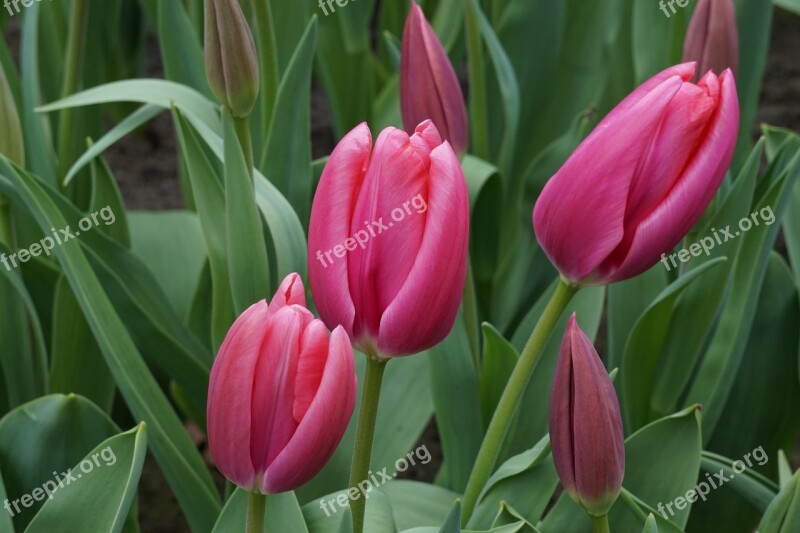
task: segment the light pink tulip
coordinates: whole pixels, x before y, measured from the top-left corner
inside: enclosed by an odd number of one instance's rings
[[[618,400],[612,383],[592,343],[579,327],[573,314],[569,319],[562,342],[551,391],[549,411],[549,427],[552,453],[556,469],[563,486],[573,499],[591,514],[597,516],[606,514],[620,493],[625,467],[624,437]]]
[[[353,412],[356,392],[356,382],[352,346],[343,328],[336,328],[330,336],[325,326],[306,309],[303,284],[298,274],[291,274],[282,283],[269,305],[263,300],[251,306],[234,322],[219,351],[211,372],[208,399],[208,435],[211,453],[219,470],[229,479],[243,488],[264,493],[276,493],[292,490],[306,483],[325,465],[340,441]]]
[[[402,115],[404,127],[409,134],[413,134],[417,125],[427,119],[432,120],[444,140],[450,142],[456,152],[461,155],[465,152],[468,140],[468,123],[464,99],[458,79],[451,63],[442,45],[418,4],[412,0],[403,35],[401,62],[400,93]]]
[[[689,82],[695,72],[695,63],[687,63],[668,68],[643,84],[613,109],[582,143],[545,186],[534,208],[533,220],[536,237],[548,257],[568,281],[585,285],[610,283],[633,277],[655,264],[663,253],[668,253],[693,226],[713,198],[731,162],[739,129],[739,108],[733,75],[728,69],[720,77],[708,72],[697,85]]]
[[[738,72],[739,60],[739,43],[735,8],[732,0],[699,0],[689,25],[684,43],[683,61],[698,61],[698,75],[704,75],[710,70],[717,72],[722,72],[729,67],[736,77]]]
[[[460,303],[465,280],[469,227],[469,209],[467,185],[457,157],[448,142],[443,143],[432,121],[424,121],[412,136],[394,128],[387,128],[380,135],[373,150],[370,129],[362,123],[345,136],[333,152],[323,172],[313,203],[309,229],[308,258],[311,289],[319,314],[329,327],[342,325],[356,346],[384,357],[412,354],[431,347],[444,339],[452,327]]]

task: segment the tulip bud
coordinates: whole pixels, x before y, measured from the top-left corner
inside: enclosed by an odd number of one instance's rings
[[[341,324],[357,347],[384,357],[412,354],[432,347],[446,337],[454,323],[464,287],[469,233],[469,205],[466,181],[457,156],[449,144],[442,141],[435,126],[428,120],[419,125],[412,136],[394,128],[387,128],[380,135],[373,150],[369,128],[363,122],[343,138],[331,155],[322,174],[313,203],[309,227],[308,260],[312,293],[321,317],[329,327]]]
[[[205,66],[208,79],[212,92],[234,117],[246,117],[255,105],[260,85],[257,52],[252,34],[239,4],[239,0],[205,0]]]
[[[24,166],[24,142],[19,118],[14,98],[2,67],[0,65],[0,153],[18,165]]]
[[[409,135],[413,134],[417,125],[428,119],[432,120],[444,140],[448,140],[458,154],[464,154],[468,140],[468,124],[464,99],[457,76],[443,47],[436,34],[426,19],[422,9],[412,0],[410,11],[406,21],[402,44],[400,90],[402,116],[405,129]]]
[[[593,516],[603,516],[608,512],[620,493],[625,469],[624,439],[619,404],[611,381],[592,343],[578,326],[573,312],[568,322],[561,346],[551,390],[549,412],[549,428],[553,459],[562,484],[572,499]]]
[[[728,69],[718,77],[709,71],[696,85],[688,81],[695,75],[695,63],[686,63],[668,68],[643,84],[613,109],[581,144],[545,186],[535,205],[533,219],[536,236],[543,250],[565,279],[576,285],[605,284],[630,278],[648,269],[673,248],[698,220],[716,193],[732,160],[739,127],[739,106],[733,75]]]
[[[737,76],[739,61],[739,44],[735,8],[732,0],[699,0],[689,25],[684,44],[683,61],[698,61],[698,76],[704,75],[709,71],[720,73],[729,68]]]
[[[318,473],[331,456],[341,439],[353,412],[356,392],[356,381],[352,348],[344,330],[339,327],[329,336],[326,327],[306,309],[303,284],[297,274],[291,274],[282,283],[269,305],[263,300],[251,306],[234,322],[220,349],[211,371],[208,399],[208,432],[210,451],[219,470],[229,479],[243,488],[267,494],[292,490],[304,484]]]

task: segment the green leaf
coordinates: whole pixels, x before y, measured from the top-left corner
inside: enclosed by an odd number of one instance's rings
[[[165,72],[167,79],[189,86],[207,95],[211,94],[207,83],[203,60],[203,53],[200,40],[195,32],[191,22],[182,2],[166,2],[160,1],[158,5],[158,40]]]
[[[312,501],[302,506],[302,511],[309,533],[337,533],[341,531],[340,524],[341,520],[347,520],[348,513],[344,510],[349,509],[347,491],[343,490],[322,497],[316,501]],[[393,533],[397,531],[394,521],[391,502],[384,492],[379,488],[374,488],[368,492],[364,526],[364,532],[380,532]],[[345,516],[341,519],[337,519],[341,514]]]
[[[758,527],[759,533],[787,533],[800,530],[800,470],[792,478],[790,482],[785,486],[781,490],[768,507]]]
[[[457,499],[445,522],[440,529],[438,533],[461,533],[461,500]]]
[[[417,527],[438,525],[444,522],[459,495],[453,492],[438,486],[426,483],[404,480],[393,480],[380,488],[391,500],[395,523],[400,531]]]
[[[54,394],[36,399],[13,410],[0,420],[0,465],[7,494],[12,503],[53,477],[53,472],[57,471],[59,475],[69,467],[78,463],[95,445],[118,433],[119,429],[102,410],[85,398],[72,394],[68,395]],[[32,519],[41,505],[38,501],[25,506],[19,502],[20,512],[13,517],[16,528],[21,532]]]
[[[97,229],[103,232],[111,238],[126,247],[130,247],[130,236],[126,211],[118,185],[109,167],[103,157],[98,157],[91,162],[92,194],[89,211],[97,220],[98,214],[104,225],[97,224]]]
[[[101,286],[78,242],[66,242],[54,251],[70,283],[123,397],[134,416],[146,422],[152,431],[152,451],[192,527],[198,531],[208,531],[220,510],[220,503],[211,478],[198,452],[171,406],[142,359],[123,323]],[[11,167],[5,159],[0,158],[0,188],[16,192],[21,196],[42,229],[67,227],[67,222],[39,183],[25,172]]]
[[[779,488],[783,488],[788,485],[791,481],[792,473],[792,469],[790,464],[784,451],[779,449],[778,454],[778,464],[779,484]]]
[[[800,0],[773,0],[774,5],[775,5],[792,12],[800,16]]]
[[[462,165],[469,189],[471,209],[471,257],[474,275],[477,279],[489,281],[497,270],[500,236],[500,224],[501,218],[496,215],[502,210],[503,192],[503,185],[497,167],[474,156],[466,155],[462,161]]]
[[[234,118],[224,112],[224,139],[225,189],[228,263],[232,297],[235,311],[241,313],[254,303],[270,295],[270,282],[269,266],[263,232],[262,223],[254,198],[254,192],[250,177],[252,169],[249,169],[235,130]]]
[[[735,461],[711,452],[704,451],[702,455],[702,469],[708,473],[713,474],[720,472],[730,480],[726,486],[735,490],[761,512],[764,512],[779,490],[778,486],[766,477],[751,469],[754,464],[751,460],[752,453],[745,454],[747,459]],[[738,467],[736,463],[741,463],[745,469],[741,471],[742,467]],[[750,464],[745,465],[745,461]]]
[[[117,533],[123,530],[127,516],[137,492],[137,487],[147,451],[147,434],[144,422],[129,431],[107,439],[86,455],[85,459],[74,467],[76,481],[71,482],[48,499],[26,529],[26,533],[40,533],[86,531],[90,529]]]
[[[655,516],[651,513],[650,513],[645,523],[642,533],[658,533],[659,530],[657,524]]]
[[[277,532],[308,533],[301,510],[293,491],[281,493],[266,495],[266,500],[264,532]],[[237,488],[230,496],[214,526],[213,533],[226,533],[236,531],[245,531],[246,525],[246,517],[249,493],[241,488]]]
[[[482,367],[480,378],[481,417],[484,427],[488,427],[500,398],[519,357],[516,349],[490,324],[484,323],[482,327],[483,333],[483,348]]]
[[[0,514],[0,532],[7,533],[14,533],[14,528],[11,516],[8,513],[4,512]],[[8,495],[5,489],[3,479],[2,472],[0,472],[0,501],[4,502],[8,499]]]

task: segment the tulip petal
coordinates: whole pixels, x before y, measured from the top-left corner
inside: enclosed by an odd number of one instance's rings
[[[313,318],[309,311],[299,306],[285,306],[272,314],[266,326],[267,330],[260,348],[260,354],[254,373],[249,375],[253,381],[252,396],[252,433],[250,446],[252,462],[257,472],[264,471],[289,441],[297,428],[297,424],[292,415],[295,398],[295,385],[302,333]]]
[[[707,129],[702,142],[686,168],[683,175],[664,199],[637,227],[624,260],[620,265],[608,264],[597,273],[600,279],[610,281],[629,278],[642,272],[656,262],[662,253],[668,253],[694,225],[713,198],[732,160],[738,134],[739,122],[738,98],[732,73],[728,69],[719,79],[720,83],[717,110]],[[709,86],[709,90],[714,91],[714,83],[707,75],[704,79]]]
[[[328,354],[328,332],[323,323],[314,319],[305,331],[302,338],[295,385],[295,399],[293,409],[293,416],[296,422],[300,423],[305,415],[318,389],[321,382]]]
[[[624,233],[624,220],[630,185],[669,104],[684,82],[680,76],[672,76],[645,94],[636,102],[630,102],[630,97],[620,105],[628,109],[624,118],[616,108],[579,146],[573,154],[545,186],[534,208],[533,219],[535,232],[540,245],[562,274],[572,281],[580,281],[591,273],[622,241]]]
[[[344,243],[351,234],[351,214],[369,162],[372,143],[371,132],[363,122],[346,135],[333,151],[322,174],[313,203],[309,225],[308,246],[308,264],[310,285],[316,306],[322,319],[331,330],[341,324],[351,335],[355,313],[355,309],[350,295],[346,260],[333,256],[333,248]]]
[[[306,308],[305,292],[302,280],[298,273],[292,273],[285,277],[269,304],[270,310],[272,313],[283,307],[289,305],[299,305]]]
[[[345,332],[341,327],[337,327],[332,333],[329,344],[329,351],[321,381],[317,393],[291,439],[281,452],[270,465],[261,484],[262,492],[275,493],[293,489],[309,481],[326,463],[337,447],[347,427],[354,409],[356,385],[352,348]]]
[[[449,143],[445,142],[430,153],[431,162],[428,199],[427,218],[421,243],[414,265],[397,296],[386,309],[381,320],[378,347],[382,355],[414,353],[429,348],[444,339],[452,328],[461,299],[466,275],[466,265],[469,234],[469,201],[466,182],[458,159]]]
[[[355,203],[350,234],[369,231],[369,238],[365,245],[348,252],[347,256],[349,283],[356,311],[353,328],[353,337],[356,342],[363,337],[377,337],[381,315],[398,293],[413,265],[419,249],[425,227],[425,216],[407,208],[413,198],[420,195],[423,200],[428,196],[428,162],[418,154],[425,143],[417,141],[413,145],[406,133],[394,128],[387,128],[379,136],[361,189]]]
[[[255,481],[256,471],[250,457],[252,412],[251,407],[254,374],[265,332],[264,326],[269,316],[267,303],[263,300],[252,305],[235,321],[224,340],[211,372],[208,392],[207,425],[210,450],[220,471],[239,486],[252,487]]]

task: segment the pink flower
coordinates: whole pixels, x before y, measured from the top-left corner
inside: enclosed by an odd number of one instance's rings
[[[432,120],[442,137],[450,143],[458,154],[464,154],[468,141],[468,123],[464,99],[456,73],[438,37],[426,19],[422,9],[412,0],[410,11],[406,21],[402,44],[400,88],[401,108],[404,127],[409,135],[413,134],[417,125],[427,119]]]
[[[687,63],[668,68],[647,81],[616,106],[582,143],[545,186],[534,208],[533,221],[537,239],[548,257],[569,282],[585,284],[605,284],[630,278],[646,270],[674,247],[700,217],[714,196],[732,160],[739,126],[739,109],[733,74],[728,70],[718,77],[708,72],[697,85],[688,81],[695,74],[695,63]]]
[[[433,346],[446,337],[454,322],[464,287],[469,230],[469,209],[467,185],[457,157],[448,143],[442,141],[432,121],[424,121],[412,136],[394,128],[387,128],[380,134],[373,151],[370,130],[362,123],[346,135],[333,152],[323,172],[313,203],[309,231],[309,275],[312,293],[321,317],[329,327],[344,326],[355,346],[383,357],[413,354]]]
[[[729,67],[736,77],[738,72],[739,58],[739,44],[735,8],[732,0],[699,0],[689,24],[684,44],[683,61],[698,61],[698,74],[703,75],[709,71],[722,72]]]
[[[286,277],[269,305],[263,300],[251,306],[234,322],[219,351],[211,372],[208,399],[208,434],[211,453],[219,470],[230,480],[245,489],[271,493],[293,490],[310,480],[326,463],[341,440],[353,412],[356,392],[356,381],[351,344],[342,328],[336,328],[330,336],[322,322],[314,318],[306,308],[303,284],[297,273]]]
[[[591,514],[597,516],[606,514],[620,493],[625,467],[624,439],[619,404],[611,381],[592,343],[580,329],[573,314],[569,320],[562,342],[551,391],[549,413],[549,427],[552,453],[556,469],[563,486],[573,499]]]

